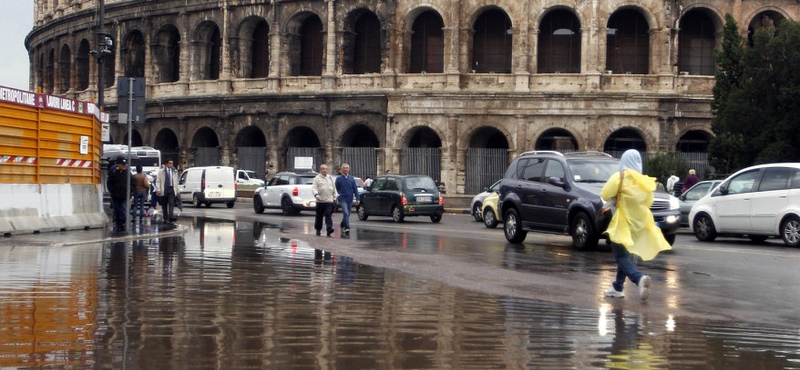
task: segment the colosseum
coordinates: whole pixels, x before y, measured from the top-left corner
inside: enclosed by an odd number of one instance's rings
[[[100,0],[35,0],[35,25],[26,40],[30,58],[32,88],[81,100],[102,100],[112,115],[117,109],[117,78],[122,77],[146,78],[146,121],[133,127],[133,144],[154,146],[184,167],[214,164],[230,165],[264,174],[270,166],[278,170],[293,169],[295,157],[313,157],[315,163],[350,163],[354,174],[364,177],[384,172],[425,173],[446,183],[450,194],[474,194],[501,177],[511,157],[532,149],[619,151],[632,148],[648,153],[678,151],[702,168],[709,139],[715,50],[720,47],[725,13],[733,14],[745,38],[759,27],[799,17],[800,6],[796,0],[348,0],[106,0],[104,29],[115,45],[100,64],[90,52],[98,48]],[[127,125],[113,124],[112,142],[127,142]],[[102,89],[98,86],[99,70],[104,70]]]

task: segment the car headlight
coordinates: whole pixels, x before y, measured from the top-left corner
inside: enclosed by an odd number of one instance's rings
[[[675,197],[670,195],[669,202],[670,210],[675,210],[680,208],[680,204],[679,199]]]

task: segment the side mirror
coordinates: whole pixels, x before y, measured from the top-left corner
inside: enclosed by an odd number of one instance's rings
[[[722,185],[720,185],[718,190],[722,195],[726,195],[730,192],[725,184]]]
[[[561,187],[563,188],[565,184],[564,183],[561,178],[557,177],[549,177],[547,182],[555,186]]]
[[[484,192],[489,192],[489,187],[484,187]]]
[[[682,201],[686,201],[686,196],[685,194],[681,194],[683,195],[679,196],[679,199]]]

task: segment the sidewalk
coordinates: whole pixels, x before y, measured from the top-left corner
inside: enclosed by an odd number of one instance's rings
[[[0,247],[27,246],[57,247],[86,244],[120,242],[158,237],[178,236],[187,232],[189,228],[176,224],[163,224],[159,222],[150,223],[151,220],[146,220],[144,224],[138,225],[128,232],[120,233],[114,232],[111,227],[82,230],[76,230],[8,236],[0,239]]]

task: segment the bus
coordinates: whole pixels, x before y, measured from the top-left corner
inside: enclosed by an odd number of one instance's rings
[[[144,173],[149,174],[152,172],[157,172],[161,166],[161,151],[152,147],[146,146],[131,147],[131,159],[128,167],[135,173],[136,166],[141,165]],[[106,159],[109,163],[113,163],[119,155],[127,159],[128,153],[128,146],[116,144],[104,144],[102,158]]]

